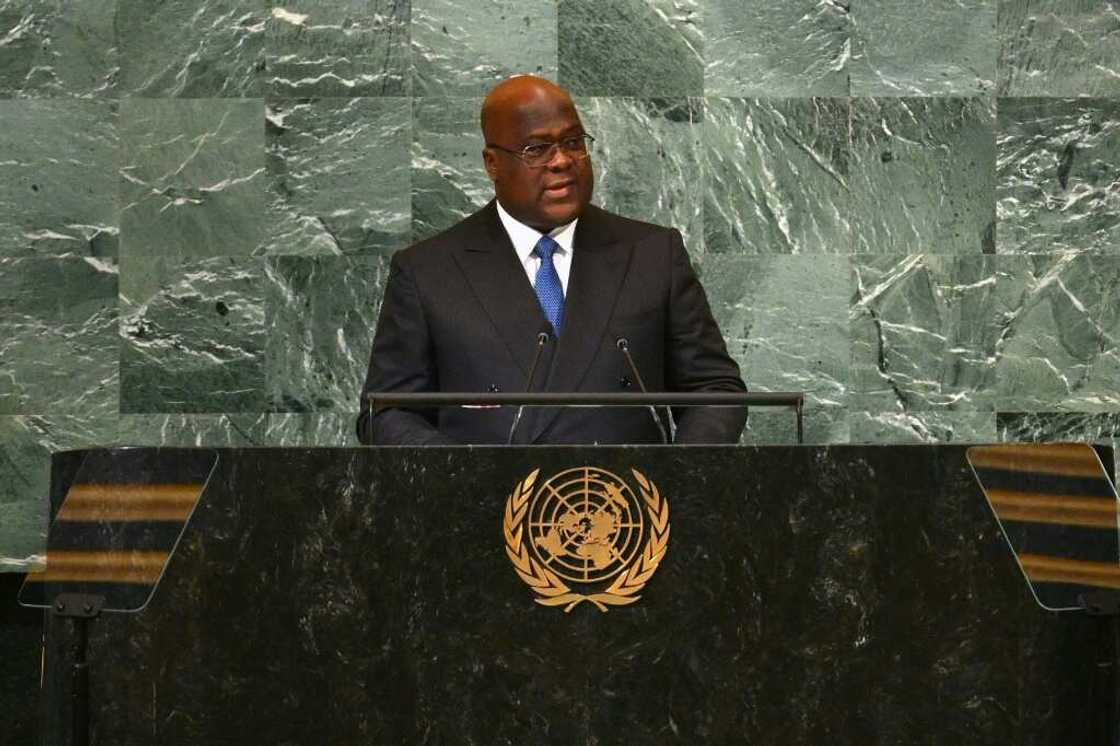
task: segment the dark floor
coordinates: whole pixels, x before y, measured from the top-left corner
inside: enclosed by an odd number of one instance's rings
[[[0,746],[23,746],[37,743],[37,717],[43,613],[17,606],[16,599],[24,574],[0,573]]]

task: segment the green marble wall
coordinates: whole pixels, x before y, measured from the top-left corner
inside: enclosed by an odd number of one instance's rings
[[[522,71],[554,78],[571,90],[596,138],[597,201],[612,210],[682,228],[728,342],[754,389],[810,391],[806,433],[813,442],[897,442],[1059,438],[1117,440],[1120,426],[1120,14],[1109,0],[751,0],[98,0],[6,0],[0,11],[0,571],[33,567],[41,554],[50,451],[93,444],[350,445],[352,418],[391,252],[454,223],[490,198],[475,124],[480,96],[495,80]],[[788,415],[758,411],[744,440],[779,444],[794,438]]]

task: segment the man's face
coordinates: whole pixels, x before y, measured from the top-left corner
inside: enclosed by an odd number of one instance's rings
[[[484,150],[484,161],[499,201],[514,218],[543,232],[567,223],[579,216],[591,199],[593,187],[593,171],[590,158],[577,159],[560,148],[545,166],[531,168],[513,154],[489,147]],[[489,142],[517,152],[527,145],[558,142],[564,139],[583,134],[582,124],[570,99],[558,90],[539,88],[503,104],[493,117],[487,136]]]

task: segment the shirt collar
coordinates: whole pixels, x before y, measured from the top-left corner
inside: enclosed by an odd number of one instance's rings
[[[499,201],[495,200],[500,219],[506,231],[509,236],[521,263],[525,264],[543,233],[517,220],[506,211]],[[577,218],[566,224],[558,227],[547,233],[560,245],[560,252],[571,253],[573,248],[573,242]]]

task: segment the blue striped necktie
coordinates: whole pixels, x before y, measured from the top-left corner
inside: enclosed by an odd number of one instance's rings
[[[540,259],[540,264],[535,277],[534,287],[541,307],[557,337],[560,333],[563,320],[564,308],[564,295],[560,279],[553,262],[553,253],[560,248],[559,244],[549,236],[543,235],[534,247],[534,252]]]

